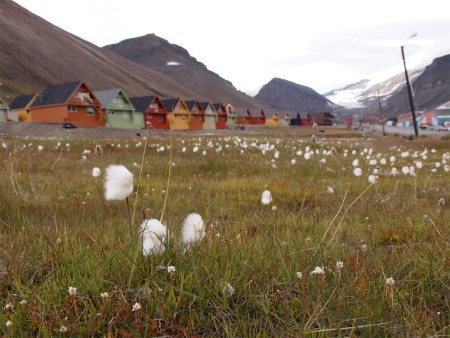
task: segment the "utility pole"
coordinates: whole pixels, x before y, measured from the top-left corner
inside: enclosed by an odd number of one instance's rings
[[[404,51],[404,46],[401,46],[401,50],[404,67],[406,81],[408,93],[409,101],[412,117],[414,128],[415,135],[417,138],[418,134],[418,129],[416,119],[415,109],[414,107],[413,96],[410,82],[407,70]],[[408,40],[413,37],[414,37],[418,34],[416,33],[411,36]]]

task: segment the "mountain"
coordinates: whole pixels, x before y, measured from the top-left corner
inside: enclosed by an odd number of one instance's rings
[[[273,78],[270,82],[263,86],[255,97],[259,100],[265,102],[269,105],[277,109],[284,110],[306,112],[314,111],[315,112],[334,112],[340,109],[341,107],[335,104],[327,98],[308,87],[285,80],[278,78]]]
[[[450,54],[434,59],[432,63],[428,66],[417,76],[411,80],[414,93],[414,100],[417,110],[423,110],[435,108],[445,103],[450,101]],[[383,104],[383,108],[387,115],[397,115],[396,112],[406,112],[411,111],[407,92],[407,88],[404,83],[399,89],[390,95],[386,96]]]
[[[330,100],[346,107],[347,112],[362,113],[379,112],[378,95],[382,104],[383,113],[389,117],[394,117],[401,113],[410,111],[409,100],[406,87],[405,74],[402,72],[383,81],[377,82],[366,79],[354,84],[323,94]],[[423,69],[409,70],[408,74],[414,90],[415,96],[414,102],[417,110],[423,110],[433,108],[450,101],[450,55],[447,55],[434,59],[430,65]]]
[[[267,108],[265,104],[235,89],[229,82],[222,79],[216,74],[208,71],[205,66],[190,57],[187,51],[177,46],[167,47],[159,54],[155,52],[155,58],[160,57],[159,64],[171,62],[183,63],[186,67],[177,67],[181,74],[178,78],[169,71],[165,74],[144,64],[139,64],[105,48],[98,47],[58,28],[10,0],[0,0],[0,83],[0,94],[8,103],[14,96],[40,92],[46,85],[81,80],[86,81],[93,91],[121,87],[128,96],[159,95],[165,97],[182,97],[188,99],[208,100],[252,107]],[[189,82],[190,78],[182,81],[184,74],[191,72],[195,75],[198,70],[202,70],[196,83]],[[151,38],[162,45],[168,45],[167,41],[160,39],[153,35]]]

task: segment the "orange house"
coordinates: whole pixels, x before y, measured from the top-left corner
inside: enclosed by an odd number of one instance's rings
[[[191,115],[191,118],[189,122],[189,129],[193,130],[196,129],[203,129],[203,127],[205,120],[205,112],[200,102],[196,100],[187,100],[189,101],[185,101],[186,105],[190,111]]]
[[[266,117],[264,111],[261,109],[260,113],[258,115],[251,118],[251,124],[262,125],[264,125],[266,121]]]
[[[238,107],[239,108],[235,108],[235,110],[237,117],[237,124],[243,124],[247,125],[251,124],[252,119],[252,115],[250,111],[250,110],[251,109]]]
[[[105,126],[105,121],[104,116],[101,110],[101,104],[92,91],[85,82],[80,81],[76,82],[54,85],[50,85],[44,88],[34,101],[30,107],[31,121],[38,122],[71,123],[80,126]]]

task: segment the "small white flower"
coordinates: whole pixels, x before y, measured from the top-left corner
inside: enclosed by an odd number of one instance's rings
[[[395,282],[393,278],[391,277],[389,278],[387,278],[386,281],[386,285],[393,286]]]
[[[39,152],[43,150],[43,146],[41,144],[40,146],[39,144],[38,149]]]
[[[369,175],[368,179],[369,183],[373,184],[377,182],[378,178],[377,176],[373,175]]]
[[[316,266],[314,270],[310,273],[310,275],[313,274],[324,274],[324,270],[322,266],[322,268],[318,266]]]
[[[336,267],[339,271],[340,270],[344,267],[344,265],[342,261],[337,261],[336,263]]]
[[[407,166],[403,166],[402,169],[402,173],[406,175],[409,174],[410,170],[411,169]]]
[[[222,293],[228,296],[232,296],[234,294],[235,290],[229,283],[224,283],[224,287],[222,289]]]
[[[367,252],[367,250],[368,248],[366,244],[363,244],[361,247],[362,252]]]
[[[353,172],[356,177],[358,177],[362,175],[362,171],[361,168],[357,167],[358,168],[355,168]]]
[[[175,266],[167,266],[167,272],[170,273],[174,273],[176,270]]]
[[[9,303],[5,305],[5,310],[13,310],[14,306],[10,303]]]
[[[104,299],[109,297],[109,296],[108,292],[105,292],[101,293],[101,298],[103,298]]]
[[[101,171],[100,168],[96,167],[94,167],[92,171],[92,176],[94,177],[98,177],[101,175]]]
[[[23,300],[19,302],[21,303],[19,304],[23,305],[27,304],[27,301],[25,300]]]
[[[332,186],[328,186],[327,189],[327,193],[332,194],[334,193],[334,190]]]
[[[59,330],[61,333],[64,333],[68,331],[68,328],[65,326],[61,326]]]
[[[193,149],[194,154],[195,153],[198,152],[199,149],[196,145]]]
[[[303,275],[302,272],[296,272],[296,275],[298,279],[302,279]]]
[[[270,191],[266,190],[262,192],[261,199],[262,204],[267,205],[272,201],[272,195]]]
[[[305,160],[309,160],[311,156],[312,155],[308,152],[304,154],[304,156]]]
[[[77,294],[77,288],[73,287],[70,287],[69,285],[68,291],[70,296],[76,296]]]
[[[272,207],[272,211],[276,211],[277,210],[277,206],[273,205]]]
[[[127,168],[122,165],[111,165],[106,169],[105,190],[105,196],[106,200],[124,200],[132,193],[133,189],[133,175]]]
[[[12,325],[12,323],[9,319],[6,323],[6,325],[9,329]]]
[[[421,161],[417,161],[416,164],[415,163],[417,169],[422,169],[423,167],[423,165]]]
[[[136,302],[132,307],[132,311],[137,311],[141,309],[142,308],[140,304]]]

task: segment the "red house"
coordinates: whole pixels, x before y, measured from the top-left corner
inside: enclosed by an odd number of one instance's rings
[[[199,129],[203,129],[203,125],[205,121],[205,112],[200,102],[196,100],[189,100],[184,102],[186,103],[186,104],[191,113],[191,118],[189,122],[189,128],[190,130]]]
[[[161,129],[169,129],[169,125],[167,117],[167,111],[164,105],[161,100],[158,96],[146,96],[142,97],[129,98],[131,102],[136,109],[136,113],[143,113],[144,117],[144,127],[148,129],[148,128]]]
[[[85,82],[79,81],[78,82],[66,83],[46,86],[30,106],[31,121],[36,122],[51,122],[70,123],[80,126],[105,126],[105,120],[100,102],[92,91]]]
[[[264,125],[266,120],[266,117],[264,111],[261,109],[260,113],[256,116],[252,116],[250,123],[252,124],[259,125]]]
[[[228,114],[226,109],[224,105],[220,103],[213,103],[213,105],[216,110],[218,115],[217,118],[216,125],[216,129],[224,129],[226,128],[227,118]]]

